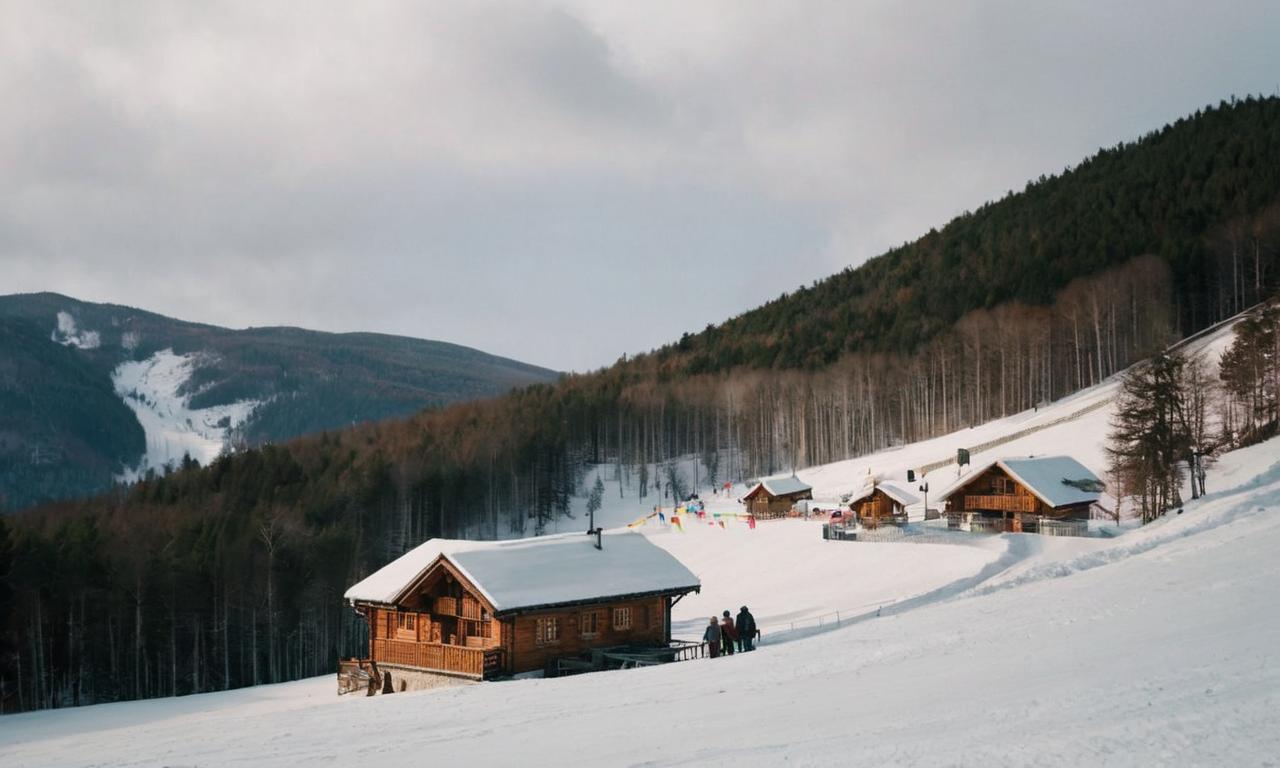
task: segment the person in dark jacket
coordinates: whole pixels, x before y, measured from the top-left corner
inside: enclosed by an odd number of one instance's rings
[[[757,632],[756,624],[752,615],[748,610],[747,606],[743,605],[741,608],[736,620],[736,630],[739,641],[739,650],[745,652],[754,650],[754,642]]]
[[[736,630],[734,620],[731,615],[729,610],[725,610],[720,623],[722,638],[722,650],[725,655],[733,655],[735,648],[735,644],[738,639],[738,634]]]
[[[704,640],[707,644],[710,658],[717,658],[719,655],[722,636],[720,627],[714,616],[710,618],[709,624],[704,633]]]

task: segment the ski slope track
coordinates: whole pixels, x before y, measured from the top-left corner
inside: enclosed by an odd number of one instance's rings
[[[748,603],[766,635],[754,654],[551,680],[525,679],[374,697],[337,697],[334,676],[228,692],[0,717],[0,766],[310,765],[356,761],[374,764],[463,760],[467,765],[748,766],[766,765],[1023,766],[1280,766],[1280,488],[1280,439],[1224,455],[1209,471],[1209,495],[1143,528],[1115,527],[1110,538],[1063,538],[1018,534],[927,538],[928,543],[822,542],[818,522],[784,521],[747,525],[689,520],[683,533],[651,520],[639,528],[698,574],[704,590],[681,601],[672,613],[676,636],[697,637],[709,616]],[[1061,419],[1115,393],[1113,381],[1066,401],[934,440],[798,473],[824,495],[855,486],[869,473],[886,477],[965,445],[974,445],[1044,424],[1000,446],[996,455],[1070,453],[1096,468],[1112,407],[1099,406],[1076,418]],[[620,496],[614,484],[597,519],[611,526],[635,520],[653,507]],[[1194,340],[1211,361],[1230,338],[1229,329]],[[739,509],[732,494],[708,502],[709,513]],[[929,473],[936,489],[956,478],[952,466]]]
[[[137,467],[126,469],[119,479],[126,482],[136,481],[150,469],[162,472],[167,465],[178,465],[186,454],[206,466],[227,448],[227,438],[233,429],[242,424],[261,403],[252,399],[200,409],[190,407],[190,398],[182,390],[200,363],[200,356],[195,354],[177,355],[170,349],[163,349],[145,360],[122,362],[111,375],[115,391],[134,412],[146,435],[146,451]]]

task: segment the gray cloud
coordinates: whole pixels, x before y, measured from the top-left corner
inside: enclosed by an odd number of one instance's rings
[[[0,192],[0,292],[48,289],[233,326],[287,323],[332,330],[376,330],[445,339],[555,367],[585,369],[674,338],[883,250],[1045,173],[1229,95],[1277,90],[1279,16],[1268,3],[981,3],[743,4],[738,2],[611,4],[567,0],[547,3],[183,3],[77,4],[0,1]]]

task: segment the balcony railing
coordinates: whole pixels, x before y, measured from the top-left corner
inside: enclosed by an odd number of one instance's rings
[[[458,617],[475,620],[482,620],[482,610],[479,602],[474,598],[465,594],[461,599],[447,596],[436,597],[434,601],[434,613],[438,615]]]
[[[458,615],[463,618],[477,620],[481,620],[481,607],[479,602],[474,598],[468,595],[464,595],[460,602],[460,611]]]
[[[390,639],[373,639],[373,661],[395,664],[427,670],[472,676],[478,678],[501,671],[503,664],[503,650],[499,648],[474,648],[436,643],[421,643]]]
[[[995,495],[965,495],[964,500],[964,510],[969,511],[987,511],[1020,512],[1028,513],[1036,511],[1036,498],[1031,496],[1008,494],[999,494]]]

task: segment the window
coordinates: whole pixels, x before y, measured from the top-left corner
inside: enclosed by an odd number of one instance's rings
[[[536,620],[536,630],[535,635],[536,643],[541,645],[558,643],[560,638],[558,617],[545,617]]]
[[[996,494],[1007,494],[1012,492],[1008,478],[1002,477],[996,477],[993,481],[993,489]]]
[[[613,608],[613,618],[612,625],[614,630],[629,630],[632,626],[632,613],[630,607]]]
[[[580,633],[583,638],[594,638],[599,634],[600,616],[598,612],[594,611],[586,611],[581,614],[580,621]]]
[[[416,627],[416,613],[406,612],[395,612],[395,627],[394,636],[398,639],[406,639],[417,640]]]

